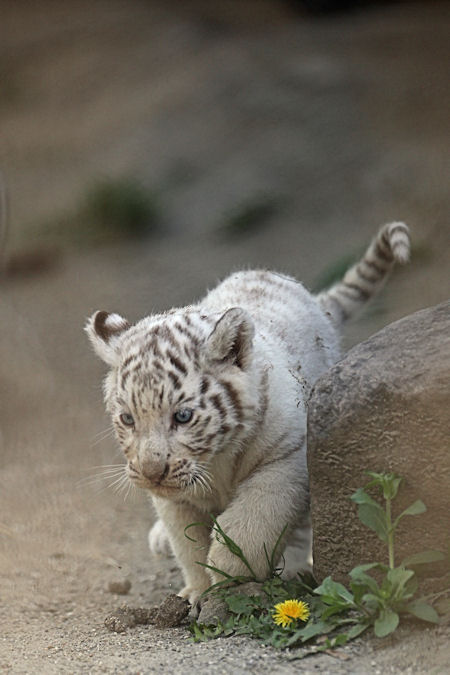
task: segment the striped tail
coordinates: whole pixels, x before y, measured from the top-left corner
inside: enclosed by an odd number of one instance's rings
[[[410,246],[409,228],[403,222],[395,222],[383,226],[371,243],[362,259],[348,270],[342,280],[317,296],[320,304],[336,323],[343,323],[362,307],[371,297],[377,293],[384,283],[395,262],[405,263],[409,260]]]

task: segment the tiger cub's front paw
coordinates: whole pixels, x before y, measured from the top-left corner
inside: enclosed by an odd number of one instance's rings
[[[153,555],[161,555],[172,558],[173,554],[170,544],[166,528],[161,520],[157,520],[150,530],[148,536],[149,548]]]
[[[204,592],[210,586],[209,581],[207,585],[195,586],[186,586],[177,594],[181,597],[187,599],[190,603],[192,607],[191,615],[195,618],[198,614],[200,610],[200,599]]]

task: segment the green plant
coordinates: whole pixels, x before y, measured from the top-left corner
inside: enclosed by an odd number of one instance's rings
[[[269,223],[270,220],[280,211],[281,203],[280,197],[262,194],[248,199],[229,212],[224,218],[221,230],[225,235],[233,237],[238,237],[258,231]]]
[[[408,567],[444,559],[442,552],[431,550],[412,555],[401,561],[399,566],[395,567],[395,549],[394,545],[395,533],[401,520],[406,516],[419,515],[427,510],[421,499],[416,501],[393,519],[392,502],[397,495],[402,478],[392,473],[387,474],[371,472],[367,472],[372,479],[365,488],[377,488],[381,491],[385,504],[383,509],[363,488],[359,488],[350,498],[358,505],[358,516],[362,523],[374,531],[387,546],[388,565],[378,562],[356,566],[350,573],[350,591],[342,592],[341,585],[328,578],[315,591],[329,607],[328,613],[343,611],[343,609],[359,611],[360,625],[374,625],[375,634],[379,637],[387,635],[397,628],[400,613],[411,614],[421,619],[436,623],[440,620],[434,608],[423,600],[412,600],[418,586],[414,571]],[[369,574],[370,570],[377,570],[384,575],[380,584]]]
[[[361,487],[350,497],[358,505],[358,515],[362,523],[374,531],[387,546],[388,564],[377,562],[359,565],[350,571],[350,589],[328,577],[315,589],[311,580],[300,577],[291,581],[283,581],[274,565],[277,557],[276,552],[283,535],[283,531],[271,556],[266,555],[271,576],[261,587],[260,595],[245,596],[231,588],[219,588],[255,578],[241,548],[226,535],[215,520],[213,528],[219,541],[242,560],[249,570],[251,576],[235,578],[214,568],[226,578],[207,591],[219,593],[231,613],[228,620],[215,626],[207,626],[194,622],[190,628],[194,641],[205,640],[221,635],[246,634],[278,648],[297,646],[319,639],[322,644],[315,644],[303,654],[339,646],[361,634],[372,625],[377,637],[385,637],[397,628],[401,615],[408,614],[431,623],[439,623],[439,617],[435,609],[424,598],[414,599],[418,585],[413,567],[444,559],[444,554],[438,551],[424,551],[410,556],[395,565],[395,533],[403,517],[422,514],[427,509],[421,500],[417,500],[397,516],[393,516],[392,503],[397,494],[402,479],[394,474],[367,472],[372,479],[365,487],[381,490],[384,501],[384,508]],[[301,604],[308,607],[309,617],[306,623],[288,617],[281,626],[274,621],[274,608],[277,603],[282,603],[293,598],[301,598]],[[435,595],[441,599],[448,592]],[[378,580],[370,573],[377,572]]]
[[[82,215],[87,224],[92,228],[118,235],[141,236],[149,232],[157,223],[159,216],[158,208],[154,195],[150,194],[139,182],[130,178],[109,178],[95,181],[87,192],[82,210]]]

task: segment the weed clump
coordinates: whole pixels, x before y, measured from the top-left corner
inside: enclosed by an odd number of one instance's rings
[[[227,605],[229,612],[228,618],[211,625],[192,622],[190,629],[193,641],[202,641],[223,635],[244,634],[260,640],[265,644],[280,648],[299,646],[306,648],[296,658],[342,645],[358,636],[372,626],[377,637],[384,637],[396,630],[402,616],[408,615],[436,624],[441,620],[433,604],[446,613],[450,612],[449,589],[425,598],[415,598],[418,587],[415,567],[445,559],[443,552],[433,550],[425,551],[409,556],[396,565],[395,558],[395,533],[403,517],[419,515],[426,510],[424,502],[417,500],[397,516],[393,515],[392,503],[396,496],[402,479],[394,474],[367,472],[372,480],[364,487],[377,489],[383,494],[384,506],[370,496],[364,488],[360,488],[350,497],[358,508],[358,516],[363,524],[372,529],[387,546],[387,562],[375,562],[359,565],[350,572],[349,588],[327,576],[318,587],[313,579],[300,576],[296,579],[285,581],[281,579],[282,569],[276,569],[273,563],[278,559],[275,550],[270,557],[266,554],[271,577],[262,584],[261,593],[248,596],[239,593],[238,586],[233,593],[233,584],[249,581],[249,577],[232,578],[225,572],[212,568],[224,576],[224,580],[205,592],[218,594]],[[224,533],[214,518],[213,531],[217,539],[242,560],[251,574],[252,570],[240,547]],[[377,580],[370,572],[378,572]]]

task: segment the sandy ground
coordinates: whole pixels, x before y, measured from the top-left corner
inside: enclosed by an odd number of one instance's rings
[[[191,302],[233,268],[262,265],[293,273],[311,286],[322,272],[348,252],[361,249],[380,222],[401,217],[413,226],[415,249],[411,266],[395,275],[373,309],[348,328],[344,344],[351,345],[398,317],[445,299],[449,296],[448,157],[448,4],[435,2],[373,7],[354,14],[313,19],[275,2],[250,2],[238,12],[219,1],[213,12],[207,2],[99,2],[6,4],[2,9],[0,50],[3,93],[0,102],[0,162],[10,195],[11,217],[7,254],[51,246],[44,224],[75,208],[86,185],[98,175],[133,175],[159,194],[164,214],[164,232],[152,239],[93,248],[70,248],[39,276],[4,278],[0,306],[0,457],[0,670],[13,673],[96,673],[197,672],[450,673],[449,627],[420,630],[407,626],[390,641],[363,640],[336,656],[314,656],[299,663],[242,637],[193,646],[184,627],[166,631],[144,626],[120,635],[107,632],[102,621],[124,599],[107,592],[107,582],[127,578],[133,584],[126,601],[131,605],[152,605],[181,584],[173,561],[151,559],[145,539],[153,517],[145,493],[117,494],[101,476],[101,466],[121,463],[101,401],[102,366],[91,354],[81,328],[93,309],[114,309],[134,320],[148,312]],[[264,229],[239,239],[223,239],[218,230],[229,210],[262,193],[278,196],[284,207]]]

